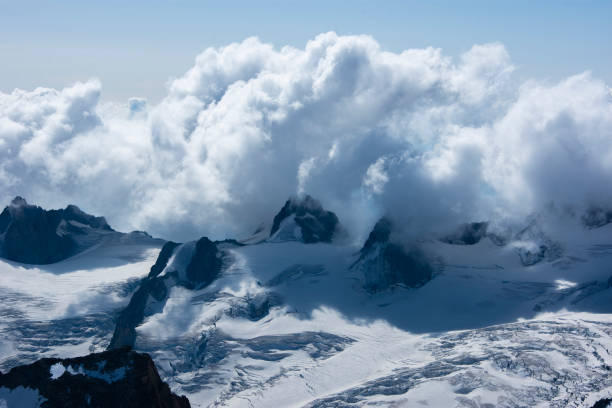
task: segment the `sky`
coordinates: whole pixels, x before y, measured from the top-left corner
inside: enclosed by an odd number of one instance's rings
[[[384,49],[397,52],[410,48],[434,47],[443,49],[445,55],[458,56],[477,43],[502,42],[511,55],[519,76],[553,81],[588,70],[608,83],[612,82],[612,2],[588,0],[531,1],[527,0],[501,1],[354,1],[129,1],[84,2],[80,1],[2,1],[0,5],[0,91],[9,92],[15,88],[30,89],[40,86],[59,88],[94,77],[103,82],[102,100],[121,101],[137,95],[156,103],[165,96],[168,80],[182,75],[193,63],[195,56],[209,46],[220,46],[253,36],[279,47],[286,45],[302,47],[319,33],[333,31],[343,35],[368,34],[374,37]]]
[[[551,212],[578,222],[585,213],[612,210],[612,106],[609,17],[611,2],[582,1],[544,2],[440,2],[386,2],[382,5],[362,2],[269,2],[257,7],[249,2],[203,3],[171,2],[128,3],[42,2],[1,2],[0,26],[0,205],[7,205],[16,194],[48,209],[74,204],[92,214],[106,216],[111,226],[122,231],[145,230],[156,236],[181,241],[206,236],[216,239],[244,237],[271,219],[289,196],[309,193],[338,215],[350,238],[360,243],[380,216],[390,217],[407,240],[447,235],[464,222],[490,221],[492,230],[520,229],[531,217]]]

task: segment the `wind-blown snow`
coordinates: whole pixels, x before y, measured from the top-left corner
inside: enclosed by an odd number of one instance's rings
[[[553,206],[564,211],[570,208],[578,215],[588,206],[612,207],[612,193],[605,187],[612,176],[612,98],[608,85],[584,72],[553,84],[514,78],[512,61],[502,43],[475,45],[454,61],[437,48],[409,49],[399,53],[387,52],[370,36],[342,36],[326,32],[309,41],[303,49],[284,47],[278,49],[255,38],[201,52],[191,69],[169,83],[168,95],[158,105],[149,106],[141,99],[130,99],[127,104],[99,104],[102,85],[96,79],[58,90],[42,88],[0,94],[0,204],[18,194],[47,207],[60,207],[73,202],[89,212],[105,214],[111,223],[124,229],[145,229],[154,234],[183,241],[204,235],[219,239],[251,233],[262,219],[271,219],[279,204],[293,193],[309,192],[336,214],[358,242],[382,214],[391,214],[413,236],[447,233],[463,222],[519,217]]]
[[[385,52],[373,38],[325,33],[309,41],[303,49],[288,47],[277,49],[254,38],[201,53],[190,70],[169,83],[167,97],[154,107],[136,98],[125,104],[99,104],[102,85],[95,79],[59,90],[41,88],[0,93],[0,203],[18,194],[47,207],[62,207],[69,202],[105,216],[121,229],[138,228],[181,241],[205,235],[215,238],[253,234],[245,247],[229,242],[219,245],[225,253],[222,275],[206,287],[195,291],[174,285],[166,299],[145,310],[146,318],[136,329],[136,349],[149,352],[173,391],[188,395],[193,406],[453,406],[463,407],[512,406],[588,407],[599,399],[612,397],[612,317],[612,225],[606,212],[612,210],[612,96],[608,85],[584,72],[555,83],[515,80],[509,55],[501,44],[476,45],[454,61],[435,48]],[[159,243],[125,242],[98,246],[56,264],[38,268],[0,260],[0,366],[3,370],[45,356],[75,356],[106,347],[114,328],[113,313],[124,305],[159,253]],[[399,229],[392,238],[416,244],[434,267],[433,279],[417,289],[396,285],[373,295],[364,289],[364,272],[353,266],[365,236],[383,214]],[[277,235],[266,241],[269,226],[261,226],[292,193],[310,193],[336,214],[351,239],[305,245],[297,241],[293,219],[287,219]],[[473,245],[454,245],[438,241],[470,221],[487,221],[488,235]],[[166,267],[183,274],[193,252],[193,242],[178,247]],[[0,390],[0,402],[17,394],[38,403],[30,390]],[[587,209],[601,210],[586,229],[582,217]],[[68,367],[68,374],[80,373],[79,367]]]
[[[114,328],[113,312],[127,304],[140,279],[147,274],[159,252],[162,241],[135,236],[133,241],[125,240],[107,242],[58,263],[40,266],[24,265],[0,259],[0,334],[0,367],[4,369],[35,360],[43,356],[73,357],[87,354],[95,350],[102,350],[106,347]]]
[[[568,228],[572,233],[556,237],[563,240],[564,252],[559,258],[525,267],[515,246],[499,246],[487,237],[474,245],[453,245],[437,241],[422,242],[423,250],[437,262],[434,279],[416,290],[397,286],[373,295],[363,289],[363,276],[351,266],[358,249],[349,245],[317,244],[307,245],[297,242],[271,242],[229,249],[233,262],[211,286],[197,291],[174,287],[162,311],[149,316],[137,329],[136,349],[151,353],[165,381],[188,396],[193,406],[271,407],[276,406],[418,406],[426,402],[431,406],[519,406],[590,407],[584,403],[612,395],[609,371],[612,366],[612,335],[610,271],[612,224],[598,229]]]
[[[456,245],[434,240],[422,240],[421,249],[434,264],[434,278],[416,290],[398,285],[374,294],[365,291],[363,271],[353,267],[359,248],[346,242],[334,244],[268,241],[253,245],[218,244],[225,253],[222,274],[207,287],[196,290],[173,286],[167,300],[149,312],[137,330],[135,349],[151,353],[162,377],[175,392],[187,394],[193,407],[224,406],[243,407],[396,406],[478,406],[591,407],[597,400],[612,397],[612,381],[609,374],[612,363],[612,290],[610,286],[612,250],[612,224],[589,230],[570,217],[551,238],[564,249],[558,256],[525,267],[518,247],[511,244],[500,246],[497,238],[486,237],[473,245]],[[6,368],[43,356],[73,356],[106,346],[113,331],[112,309],[127,302],[127,296],[135,287],[127,283],[131,277],[143,277],[149,270],[160,247],[144,245],[102,246],[49,267],[28,269],[4,262],[2,283],[21,287],[22,293],[3,305],[3,353],[1,363]],[[64,319],[65,308],[51,306],[68,297],[64,284],[83,297],[92,291],[114,293],[114,297]],[[89,375],[112,382],[124,374],[120,369],[106,375],[76,366],[62,367],[48,375]],[[34,271],[38,280],[47,275],[46,290],[27,286],[15,276]],[[177,249],[169,263],[180,269],[191,253],[189,245]],[[95,266],[87,272],[78,270],[89,265]],[[43,310],[51,311],[45,319]]]

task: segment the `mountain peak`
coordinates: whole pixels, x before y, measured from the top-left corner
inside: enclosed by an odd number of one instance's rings
[[[94,216],[87,213],[83,211],[75,205],[69,204],[64,210],[64,215],[67,220],[76,221],[82,224],[87,225],[93,228],[97,228],[112,231],[112,229],[103,216]]]
[[[26,200],[22,197],[21,196],[17,196],[11,201],[10,205],[14,207],[20,207],[27,206],[28,204]]]
[[[415,246],[408,248],[399,243],[392,241],[393,225],[389,218],[383,217],[374,226],[360,252],[359,259],[352,265],[362,271],[365,289],[370,292],[377,292],[385,289],[393,285],[400,284],[410,287],[420,287],[433,278],[433,268],[425,254]]]
[[[371,248],[377,243],[385,243],[389,241],[392,227],[391,221],[387,218],[383,217],[376,223],[369,235],[361,251],[367,251]]]
[[[270,238],[281,240],[299,240],[305,243],[327,242],[331,242],[339,226],[339,221],[337,216],[333,212],[325,210],[319,201],[307,194],[305,195],[290,197],[276,216],[274,217],[273,224],[270,234]]]
[[[22,197],[17,196],[11,202],[0,214],[0,255],[14,261],[35,264],[49,264],[65,259],[96,243],[104,235],[115,232],[106,221],[104,217],[97,217],[84,212],[74,205],[69,205],[64,209],[46,210],[38,206],[30,204]]]

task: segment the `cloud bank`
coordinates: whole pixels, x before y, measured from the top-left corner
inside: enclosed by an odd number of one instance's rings
[[[308,192],[337,214],[354,237],[362,236],[381,214],[390,214],[415,234],[444,232],[460,222],[518,217],[553,207],[579,211],[589,205],[612,207],[612,95],[607,85],[586,72],[553,84],[515,81],[511,59],[502,44],[476,45],[455,61],[434,48],[412,49],[397,53],[385,52],[370,36],[342,36],[325,32],[307,43],[304,49],[285,47],[277,49],[254,38],[224,47],[206,49],[187,73],[169,83],[167,96],[156,106],[149,106],[144,99],[132,98],[126,103],[100,104],[101,83],[95,79],[59,90],[42,88],[0,93],[0,200],[4,205],[16,194],[49,208],[75,203],[87,211],[106,216],[113,226],[122,230],[143,229],[162,237],[183,240],[205,235],[217,238],[248,235],[261,221],[269,221],[290,194]]]

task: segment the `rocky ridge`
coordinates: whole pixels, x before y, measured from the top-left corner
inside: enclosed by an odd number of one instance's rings
[[[44,265],[58,262],[77,254],[105,240],[118,239],[132,235],[151,240],[155,240],[147,234],[142,232],[134,232],[127,234],[118,232],[111,228],[104,218],[91,215],[84,212],[74,205],[68,205],[65,209],[46,210],[38,206],[29,204],[23,197],[16,197],[0,214],[0,256],[15,262]]]
[[[359,268],[363,273],[365,289],[370,292],[377,292],[388,288],[393,285],[400,284],[410,287],[420,287],[432,279],[434,268],[421,250],[415,246],[408,248],[403,245],[392,240],[393,223],[387,218],[382,218],[376,223],[360,251],[358,260],[353,264],[352,268]]]
[[[331,242],[337,233],[340,225],[338,218],[333,212],[325,210],[320,203],[320,202],[308,195],[297,197],[293,197],[287,200],[283,207],[274,218],[272,227],[270,233],[270,239],[274,239],[282,241],[287,240],[294,240],[303,241],[304,243]]]
[[[84,407],[82,406],[120,408],[125,407],[186,408],[191,406],[186,397],[173,394],[167,384],[162,381],[149,354],[138,353],[127,348],[91,354],[83,357],[61,359],[55,358],[44,358],[32,364],[12,368],[8,373],[0,374],[0,406],[3,400],[6,406],[57,408]]]

